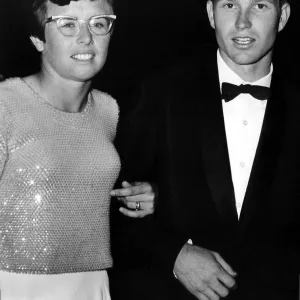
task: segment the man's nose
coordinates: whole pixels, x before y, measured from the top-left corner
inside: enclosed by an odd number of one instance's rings
[[[77,39],[78,43],[82,43],[86,45],[93,43],[93,37],[92,33],[91,33],[87,22],[85,22],[80,24],[80,30]]]
[[[251,28],[252,27],[252,23],[249,17],[249,15],[248,11],[241,11],[238,16],[236,22],[235,27],[236,25],[237,30],[242,30],[247,28]]]

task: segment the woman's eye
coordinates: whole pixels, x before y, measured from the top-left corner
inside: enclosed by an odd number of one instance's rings
[[[74,24],[73,23],[67,23],[62,26],[64,27],[70,28],[74,27]]]
[[[100,28],[104,27],[104,24],[102,23],[94,23],[93,26],[96,27]]]
[[[76,27],[76,23],[72,20],[61,20],[60,24],[58,24],[62,27],[67,28],[72,28]]]

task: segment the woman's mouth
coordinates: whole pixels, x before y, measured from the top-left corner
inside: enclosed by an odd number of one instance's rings
[[[70,56],[74,59],[81,61],[88,61],[90,60],[95,56],[91,54],[77,54]]]

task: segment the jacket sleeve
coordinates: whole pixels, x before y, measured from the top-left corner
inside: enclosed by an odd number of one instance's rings
[[[121,159],[122,166],[119,178],[116,184],[118,188],[123,180],[132,181],[145,181],[158,183],[159,173],[158,165],[161,158],[160,155],[159,134],[165,120],[165,115],[167,104],[167,100],[162,93],[156,93],[163,90],[150,84],[143,86],[138,93],[140,100],[136,110],[127,117],[122,116],[122,111],[117,133],[115,144]],[[182,247],[188,239],[188,237],[179,232],[160,217],[160,209],[165,205],[160,205],[166,200],[160,193],[158,187],[158,203],[154,214],[141,219],[132,219],[122,215],[118,211],[118,203],[112,200],[112,251],[114,259],[115,267],[126,268],[146,267],[150,268],[158,266],[165,269],[168,272],[173,272],[174,263]]]

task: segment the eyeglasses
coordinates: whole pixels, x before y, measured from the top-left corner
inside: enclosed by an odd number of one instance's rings
[[[75,36],[79,34],[81,27],[81,23],[88,23],[88,27],[90,32],[94,35],[107,35],[111,30],[114,22],[116,18],[116,15],[99,15],[91,17],[89,20],[80,20],[75,17],[67,16],[54,16],[47,18],[45,24],[55,21],[57,25],[58,30],[65,36]]]

